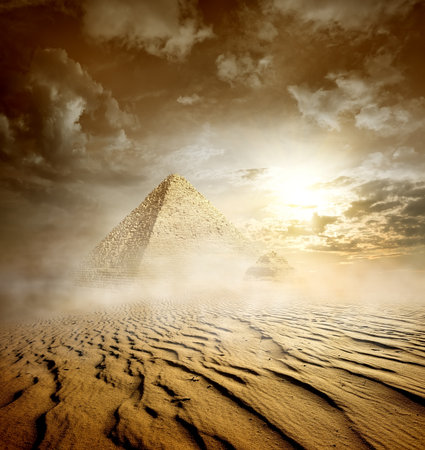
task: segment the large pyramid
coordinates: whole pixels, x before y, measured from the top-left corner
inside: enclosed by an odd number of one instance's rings
[[[174,174],[167,177],[146,197],[144,201],[127,216],[94,248],[82,266],[79,276],[79,281],[100,283],[111,281],[138,279],[165,278],[169,277],[180,278],[187,276],[194,271],[206,270],[207,271],[225,269],[226,263],[235,268],[235,258],[243,265],[245,261],[249,264],[255,254],[255,249],[221,213],[183,177]]]

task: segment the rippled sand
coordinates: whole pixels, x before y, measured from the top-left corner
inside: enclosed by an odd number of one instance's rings
[[[198,300],[190,303],[166,301],[128,305],[101,312],[82,314],[42,321],[29,325],[3,325],[0,336],[0,447],[5,448],[93,449],[126,448],[176,449],[205,448],[241,449],[262,448],[354,448],[423,449],[425,445],[425,309],[420,307],[368,308],[364,307],[251,302]]]

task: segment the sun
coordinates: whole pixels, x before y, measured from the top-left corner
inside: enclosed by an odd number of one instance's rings
[[[278,217],[281,217],[287,220],[310,221],[314,213],[322,215],[332,215],[340,213],[341,203],[344,199],[342,193],[338,192],[334,189],[324,188],[321,183],[321,178],[317,170],[306,168],[292,168],[292,170],[287,169],[275,171],[267,182],[267,188],[271,194],[272,201],[268,208]]]

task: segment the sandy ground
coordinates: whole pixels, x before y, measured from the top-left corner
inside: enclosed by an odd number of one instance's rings
[[[0,334],[0,447],[8,449],[34,448],[53,449],[165,448],[170,449],[210,448],[214,449],[355,448],[421,449],[425,448],[425,307],[391,307],[339,306],[299,303],[223,300],[141,302],[133,305],[111,307],[105,311],[69,315],[28,324],[3,325]]]

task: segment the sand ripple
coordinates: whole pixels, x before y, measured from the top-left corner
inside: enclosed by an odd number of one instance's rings
[[[290,448],[356,448],[423,449],[425,441],[425,310],[420,308],[370,308],[346,306],[268,305],[249,305],[235,301],[182,303],[162,301],[119,307],[108,311],[42,321],[29,325],[4,326],[0,334],[0,441],[2,448],[78,448],[152,448],[273,449]]]

